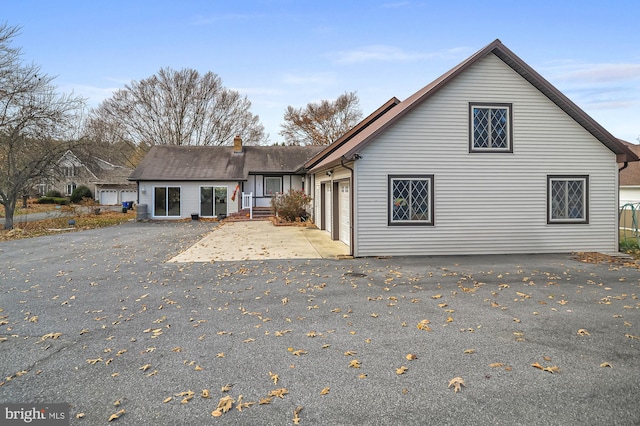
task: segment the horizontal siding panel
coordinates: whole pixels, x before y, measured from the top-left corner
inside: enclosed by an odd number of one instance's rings
[[[565,252],[576,250],[616,251],[617,189],[617,171],[615,155],[538,91],[493,55],[488,55],[394,124],[363,149],[356,164],[357,176],[355,184],[356,239],[354,249],[357,256],[390,255],[486,254],[502,253]],[[434,174],[435,226],[387,226],[388,182],[389,174]],[[512,102],[513,124],[513,153],[469,153],[469,102]],[[563,225],[547,225],[547,178],[548,174],[570,174],[589,175],[589,224]]]

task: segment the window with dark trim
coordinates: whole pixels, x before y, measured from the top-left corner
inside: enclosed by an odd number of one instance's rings
[[[180,197],[181,187],[154,187],[154,207],[153,216],[161,217],[164,216],[180,216]]]
[[[547,176],[547,223],[552,224],[575,223],[588,223],[589,218],[588,213],[588,194],[589,190],[588,186],[589,180],[588,176]]]
[[[264,196],[273,196],[282,191],[282,177],[278,176],[265,176],[264,179]]]
[[[508,103],[470,103],[469,106],[469,140],[469,148],[470,152],[513,152],[512,139],[512,104]]]
[[[392,175],[388,177],[388,191],[389,195],[388,206],[388,223],[390,226],[401,225],[434,225],[433,210],[433,187],[434,175]]]

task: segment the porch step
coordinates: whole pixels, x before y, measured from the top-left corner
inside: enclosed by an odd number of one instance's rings
[[[273,215],[271,209],[268,207],[254,207],[252,212],[253,220],[267,220]],[[237,221],[250,220],[249,216],[250,214],[249,209],[243,209],[235,213],[230,214],[225,220],[230,221]]]

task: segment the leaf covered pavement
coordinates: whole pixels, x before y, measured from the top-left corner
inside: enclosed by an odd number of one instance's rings
[[[190,245],[207,229],[205,224],[151,224],[104,230],[0,244],[2,258],[0,316],[0,401],[69,402],[72,424],[192,424],[426,424],[577,424],[631,424],[640,421],[640,409],[635,402],[640,374],[639,345],[640,326],[639,271],[634,265],[581,262],[569,255],[364,259],[333,261],[254,261],[198,264],[169,264],[164,261]]]

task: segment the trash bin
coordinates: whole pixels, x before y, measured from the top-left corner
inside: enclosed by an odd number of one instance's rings
[[[140,221],[148,220],[149,219],[148,215],[147,206],[146,204],[138,204],[137,209],[137,220]]]
[[[122,213],[127,213],[130,207],[130,202],[123,202],[122,205]]]

